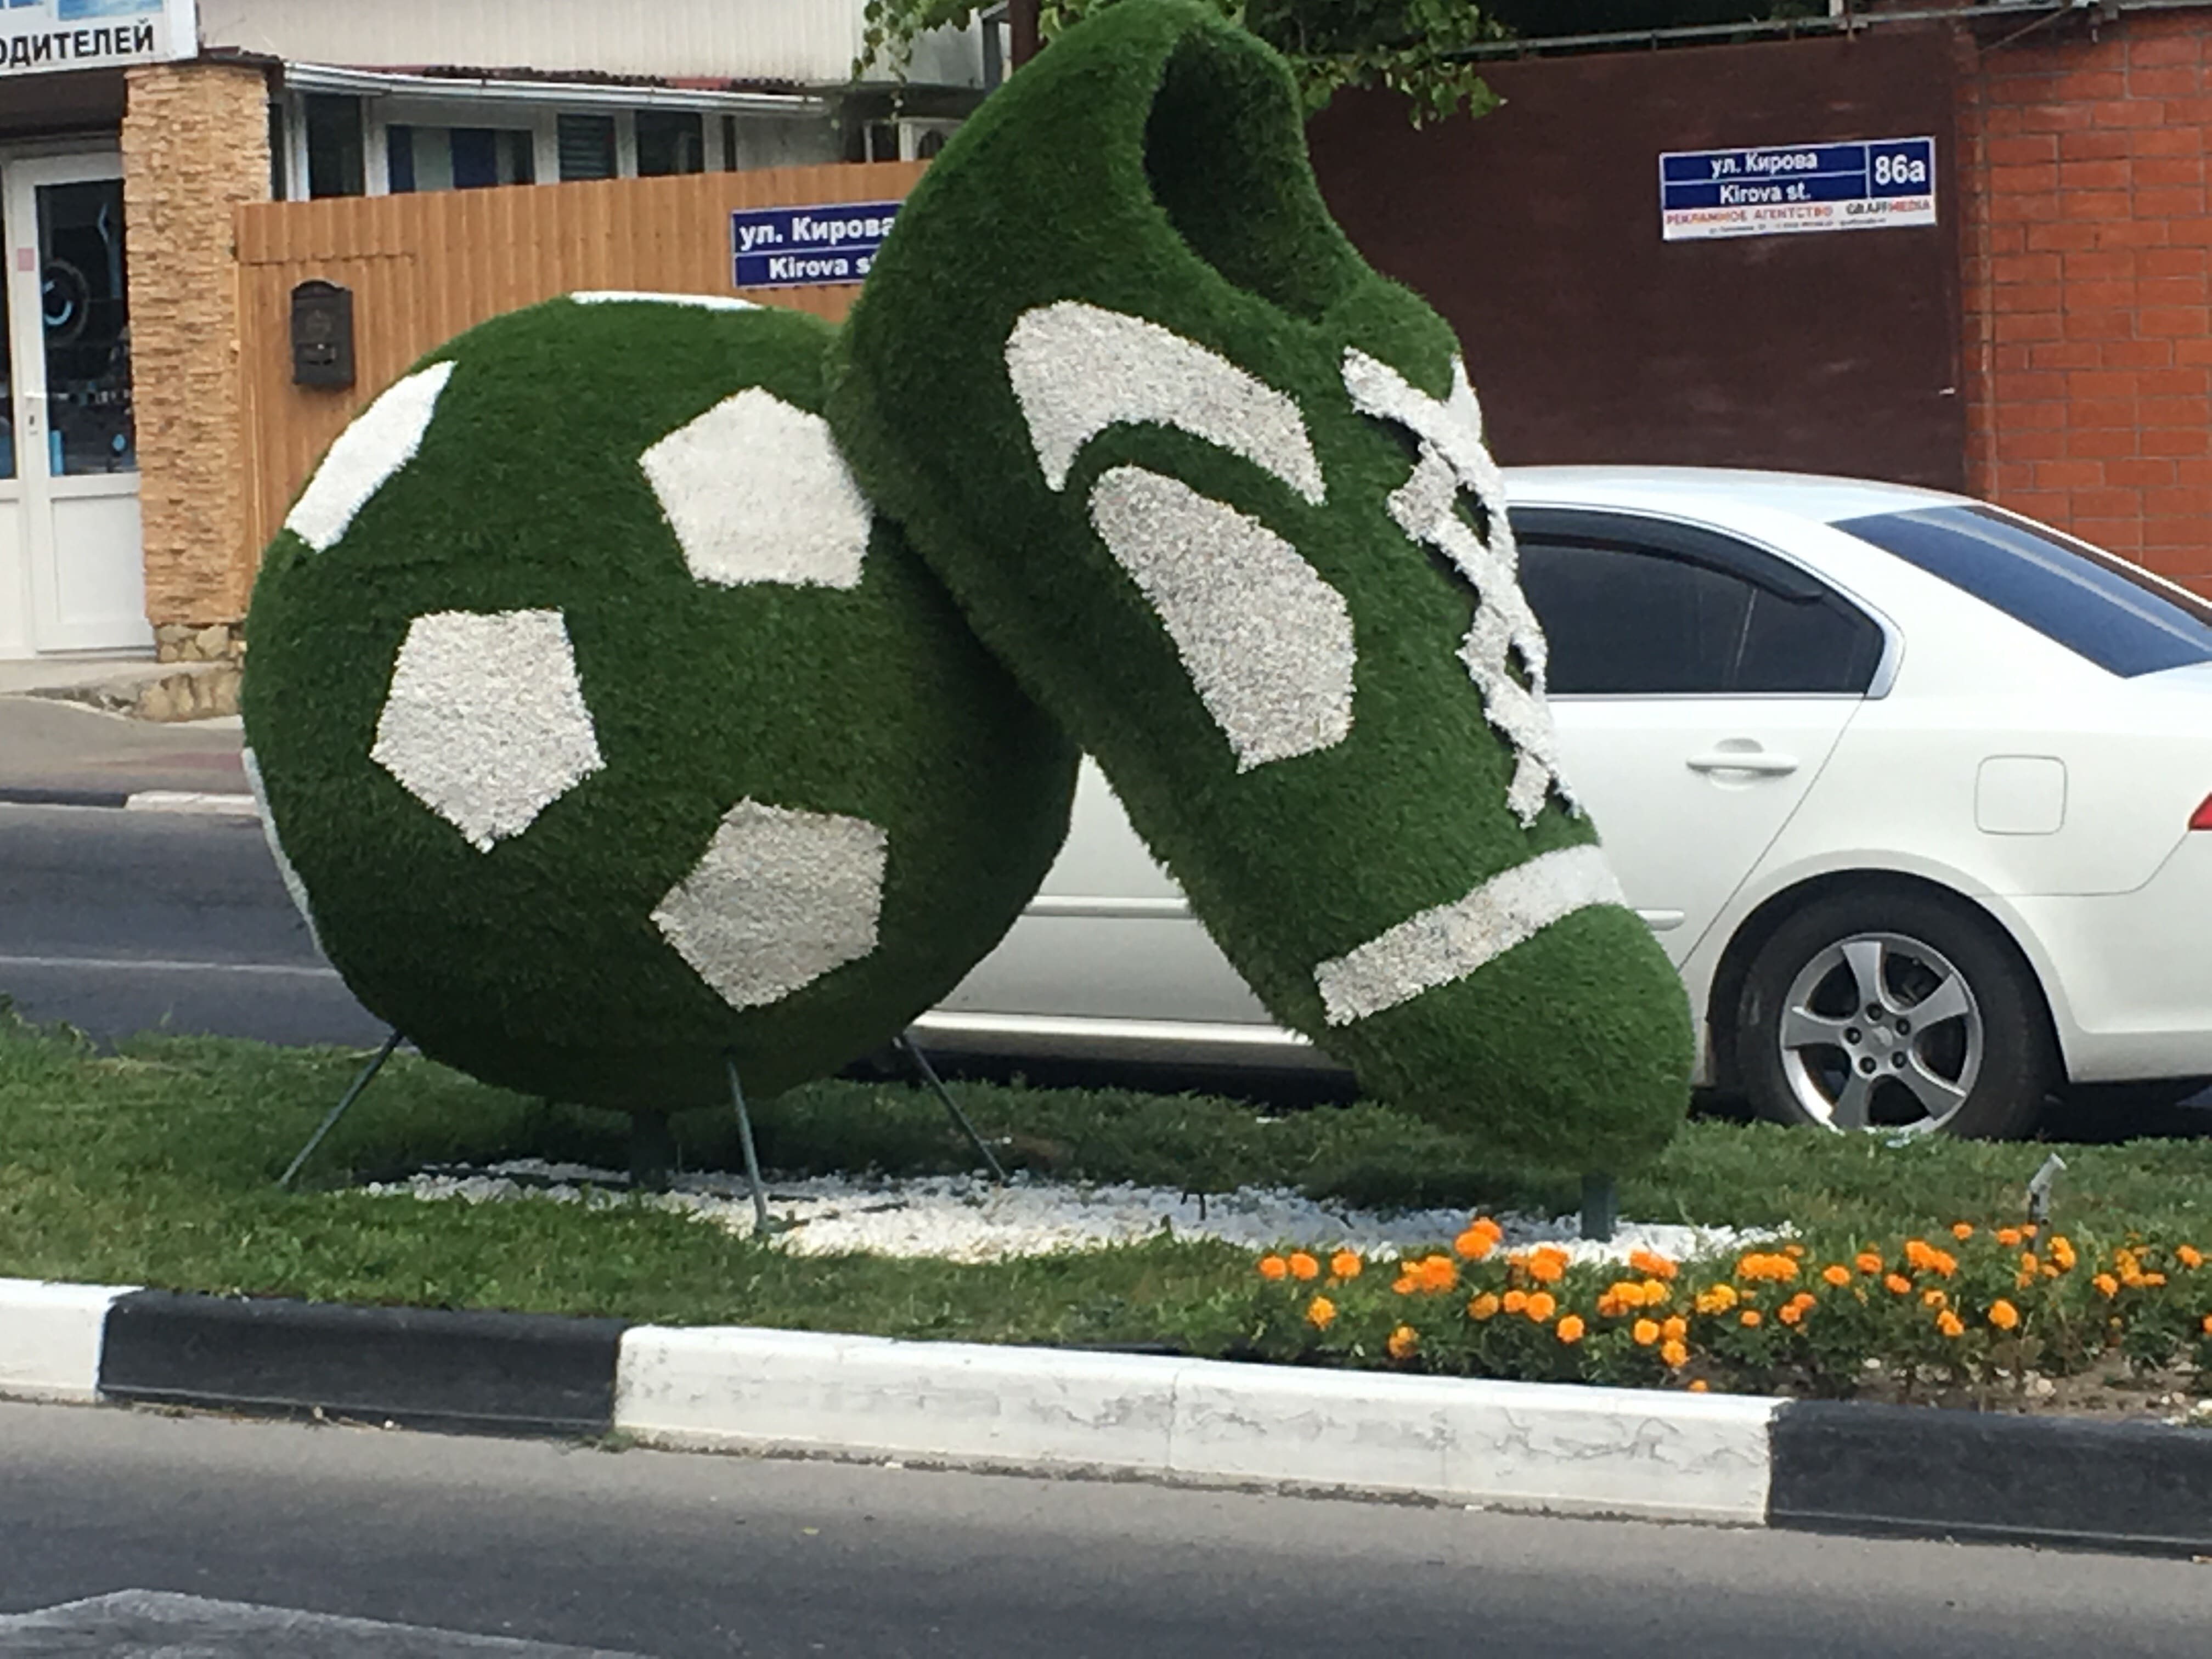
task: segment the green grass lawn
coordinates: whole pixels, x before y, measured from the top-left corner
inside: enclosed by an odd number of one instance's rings
[[[344,1190],[355,1182],[443,1161],[531,1155],[623,1167],[628,1120],[544,1106],[404,1055],[397,1058],[288,1194],[274,1180],[359,1066],[361,1055],[210,1039],[143,1037],[112,1053],[0,1016],[0,1275],[349,1301],[606,1315],[667,1322],[738,1322],[922,1337],[1052,1343],[1172,1342],[1212,1354],[1236,1349],[1249,1329],[1255,1285],[1249,1252],[1218,1244],[1162,1239],[1135,1247],[993,1265],[792,1255],[681,1217],[633,1206],[436,1203]],[[1134,1181],[1202,1191],[1273,1183],[1370,1205],[1568,1209],[1573,1184],[1517,1168],[1510,1154],[1369,1103],[1324,1107],[1266,1121],[1250,1103],[1200,1097],[956,1085],[984,1133],[1007,1139],[1013,1163],[1069,1181]],[[1794,1228],[1818,1252],[1844,1252],[1863,1238],[2020,1218],[2024,1185],[2049,1148],[1929,1141],[1905,1145],[1705,1121],[1692,1124],[1654,1168],[1621,1182],[1621,1213],[1637,1219]],[[969,1160],[932,1097],[901,1085],[835,1081],[802,1089],[758,1109],[763,1161],[787,1175],[872,1167],[893,1173],[961,1170]],[[2161,1140],[2067,1149],[2057,1218],[2082,1237],[2212,1237],[2212,1143]],[[724,1115],[698,1115],[675,1125],[686,1166],[732,1168],[736,1139]]]

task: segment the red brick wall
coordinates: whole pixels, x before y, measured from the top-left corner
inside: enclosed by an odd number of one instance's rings
[[[1967,398],[1968,472],[1975,490],[2212,592],[2212,217],[2207,209],[2205,134],[2212,121],[2212,9],[2132,14],[2092,33],[2071,18],[2008,44],[1962,40],[1960,126],[1964,310],[1962,394]]]

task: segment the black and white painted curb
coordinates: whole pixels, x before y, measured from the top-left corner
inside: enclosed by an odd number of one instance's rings
[[[2212,1431],[1774,1399],[1295,1369],[1146,1355],[905,1341],[745,1328],[679,1328],[540,1316],[352,1307],[0,1279],[0,1398],[162,1404],[476,1431],[626,1438],[669,1448],[778,1452],[1425,1499],[1508,1510],[2212,1554]]]
[[[0,786],[0,805],[59,806],[179,813],[197,816],[258,817],[258,807],[251,793],[167,790],[132,791],[37,786]]]

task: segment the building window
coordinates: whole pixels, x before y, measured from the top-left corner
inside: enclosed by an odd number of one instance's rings
[[[644,110],[635,115],[637,174],[646,176],[696,173],[704,171],[704,142],[702,119],[696,112]]]
[[[387,127],[389,189],[395,194],[534,183],[534,134],[527,130],[397,125]]]
[[[351,97],[311,94],[304,99],[309,195],[314,198],[358,196],[365,193],[365,153],[361,100]]]
[[[563,181],[612,179],[619,173],[616,119],[611,116],[562,114],[558,118],[556,138],[560,179]]]

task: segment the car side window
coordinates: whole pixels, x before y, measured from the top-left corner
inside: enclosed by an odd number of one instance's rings
[[[1521,548],[1522,583],[1549,642],[1548,689],[1559,694],[1692,695],[1725,693],[1747,617],[1752,591],[1745,581],[1710,567],[1620,547],[1562,541],[1540,541]]]
[[[1670,538],[1681,546],[1655,546],[1646,540],[1549,530],[1532,523],[1521,538],[1522,583],[1550,641],[1549,690],[1559,696],[1862,695],[1871,683],[1883,652],[1883,635],[1870,618],[1807,574],[1766,554],[1698,532]]]

